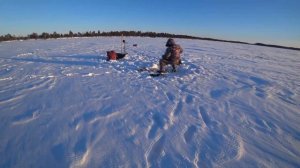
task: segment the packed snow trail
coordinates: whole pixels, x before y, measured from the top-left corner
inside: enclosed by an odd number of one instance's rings
[[[119,50],[120,38],[82,38],[20,41],[4,42],[0,44],[0,167],[250,167],[300,167],[300,161],[300,110],[300,52],[296,51],[248,45],[196,40],[174,39],[185,49],[182,57],[184,62],[177,72],[168,74],[164,77],[151,78],[148,72],[140,72],[139,68],[155,66],[164,52],[167,39],[161,38],[126,38],[128,57],[119,61],[106,62],[106,50]],[[132,44],[139,44],[134,48]]]

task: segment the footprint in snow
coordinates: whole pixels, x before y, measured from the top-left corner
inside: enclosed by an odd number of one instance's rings
[[[184,139],[186,143],[190,143],[193,139],[195,135],[195,134],[197,131],[197,127],[193,125],[191,127],[190,125],[184,133]]]
[[[191,104],[195,101],[194,100],[193,96],[189,95],[187,96],[186,97],[185,101],[187,104]]]
[[[161,129],[165,129],[167,125],[166,124],[167,121],[166,120],[161,114],[157,113],[155,114],[154,114],[152,118],[153,122],[150,128],[150,130],[148,134],[148,138],[152,139],[153,138],[156,136],[158,130]]]
[[[204,163],[203,167],[215,167],[211,165],[217,165],[223,167],[220,165],[222,165],[226,162],[240,160],[243,156],[245,152],[244,146],[244,142],[240,136],[233,133],[223,133],[221,134],[217,132],[219,131],[210,131],[204,140],[202,144],[201,151],[201,155],[199,152],[199,162],[200,162]]]
[[[200,115],[203,121],[207,127],[210,127],[211,125],[211,121],[209,115],[208,115],[206,110],[202,105],[199,110],[200,110],[199,113],[200,111]]]
[[[223,96],[228,93],[229,89],[215,89],[217,90],[213,90],[210,92],[210,96],[214,99],[218,99],[222,97]]]
[[[166,139],[165,136],[160,136],[162,137],[157,137],[155,141],[150,146],[147,153],[146,152],[146,156],[148,164],[151,164],[148,166],[155,167],[159,167],[159,161],[163,154],[163,151],[165,140]]]
[[[72,162],[71,167],[81,167],[87,164],[89,158],[90,152],[90,150],[88,146],[87,139],[86,137],[81,137],[76,143],[73,149],[73,151],[70,157]]]

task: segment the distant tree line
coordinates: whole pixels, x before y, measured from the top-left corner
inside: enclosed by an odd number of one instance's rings
[[[53,39],[60,38],[79,37],[89,37],[108,36],[132,36],[151,37],[174,37],[177,35],[165,33],[146,32],[136,31],[115,31],[105,32],[95,31],[79,32],[75,33],[71,31],[70,31],[67,33],[63,34],[55,32],[51,33],[44,32],[40,34],[36,33],[35,32],[26,36],[17,36],[9,34],[4,35],[0,36],[0,41],[6,41],[19,40],[38,39],[46,39],[55,38]]]
[[[75,33],[70,30],[69,33],[62,34],[57,32],[49,33],[44,32],[40,34],[36,33],[33,33],[26,36],[16,36],[9,34],[2,36],[0,36],[0,42],[3,41],[19,40],[38,39],[53,39],[62,38],[83,37],[98,37],[103,36],[107,37],[116,36],[131,36],[148,37],[157,38],[155,37],[176,38],[195,39],[204,40],[217,41],[226,42],[239,43],[248,44],[248,43],[237,41],[232,41],[222,40],[210,38],[205,38],[186,35],[181,35],[166,33],[147,32],[135,31],[115,31],[105,32],[95,31],[79,32]]]
[[[36,33],[32,33],[24,37],[25,36],[16,36],[9,34],[2,36],[0,36],[0,42],[3,41],[19,40],[38,39],[50,39],[55,38],[53,39],[62,38],[83,37],[98,37],[102,36],[106,37],[117,36],[131,36],[148,37],[157,38],[155,37],[176,38],[194,39],[205,40],[216,41],[227,42],[238,43],[249,44],[244,42],[236,41],[232,41],[222,40],[210,38],[205,38],[186,35],[182,35],[166,33],[147,32],[135,31],[116,31],[104,32],[100,32],[100,30],[96,31],[79,32],[75,33],[70,30],[69,33],[62,34],[57,32],[49,33],[44,32],[41,34]]]
[[[249,43],[239,41],[219,40],[221,39],[208,38],[198,37],[186,35],[181,35],[166,33],[147,32],[135,31],[112,31],[108,32],[94,31],[79,32],[75,33],[70,30],[68,33],[63,34],[55,32],[51,33],[48,33],[44,32],[40,34],[36,33],[35,32],[24,37],[25,36],[17,36],[9,34],[4,35],[0,36],[0,42],[5,41],[19,40],[38,39],[52,39],[62,38],[83,37],[99,37],[103,36],[107,37],[116,36],[131,36],[148,37],[157,38],[155,37],[174,38],[178,38],[193,39],[204,40],[213,41],[226,42],[235,43],[246,44],[262,46],[280,48],[296,50],[300,50],[300,48],[288,47],[276,45],[272,45],[260,43],[251,44]]]
[[[60,38],[81,37],[89,37],[108,36],[106,37],[115,36],[134,36],[147,37],[151,37],[155,38],[155,37],[176,38],[197,39],[210,40],[219,41],[223,41],[225,40],[221,40],[209,38],[202,38],[193,36],[183,35],[179,35],[167,33],[146,32],[136,31],[115,31],[105,32],[95,31],[79,32],[75,33],[71,31],[67,33],[63,34],[55,32],[51,33],[48,33],[44,32],[40,34],[36,33],[33,33],[26,36],[16,36],[9,34],[1,36],[0,37],[0,41],[22,40],[33,39],[46,39],[55,38],[53,39]],[[234,42],[236,41],[231,41]],[[238,42],[241,43],[243,42]]]

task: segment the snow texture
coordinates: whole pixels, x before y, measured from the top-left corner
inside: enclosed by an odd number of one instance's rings
[[[102,38],[81,38],[0,42],[0,167],[197,167],[300,167],[300,52],[296,51],[248,45],[196,40],[175,39],[184,49],[182,66],[178,68],[178,72],[155,78],[150,77],[148,71],[138,72],[141,68],[154,67],[164,52],[166,38],[144,38],[126,37],[128,57],[119,61],[106,62],[106,51],[111,50],[121,51],[121,41],[120,37]],[[138,44],[137,48],[131,45]]]

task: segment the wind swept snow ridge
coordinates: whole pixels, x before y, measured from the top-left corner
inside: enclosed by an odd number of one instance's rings
[[[184,50],[182,57],[183,64],[178,68],[178,72],[155,78],[149,77],[149,72],[158,69],[158,62],[165,50],[166,38],[152,38],[126,37],[128,57],[117,61],[106,61],[106,51],[113,50],[119,52],[120,37],[102,37],[100,38],[80,38],[16,41],[1,44],[0,49],[0,167],[206,167],[300,167],[300,110],[300,52],[298,51],[249,45],[196,40],[174,39]],[[136,43],[139,47],[130,47]]]

